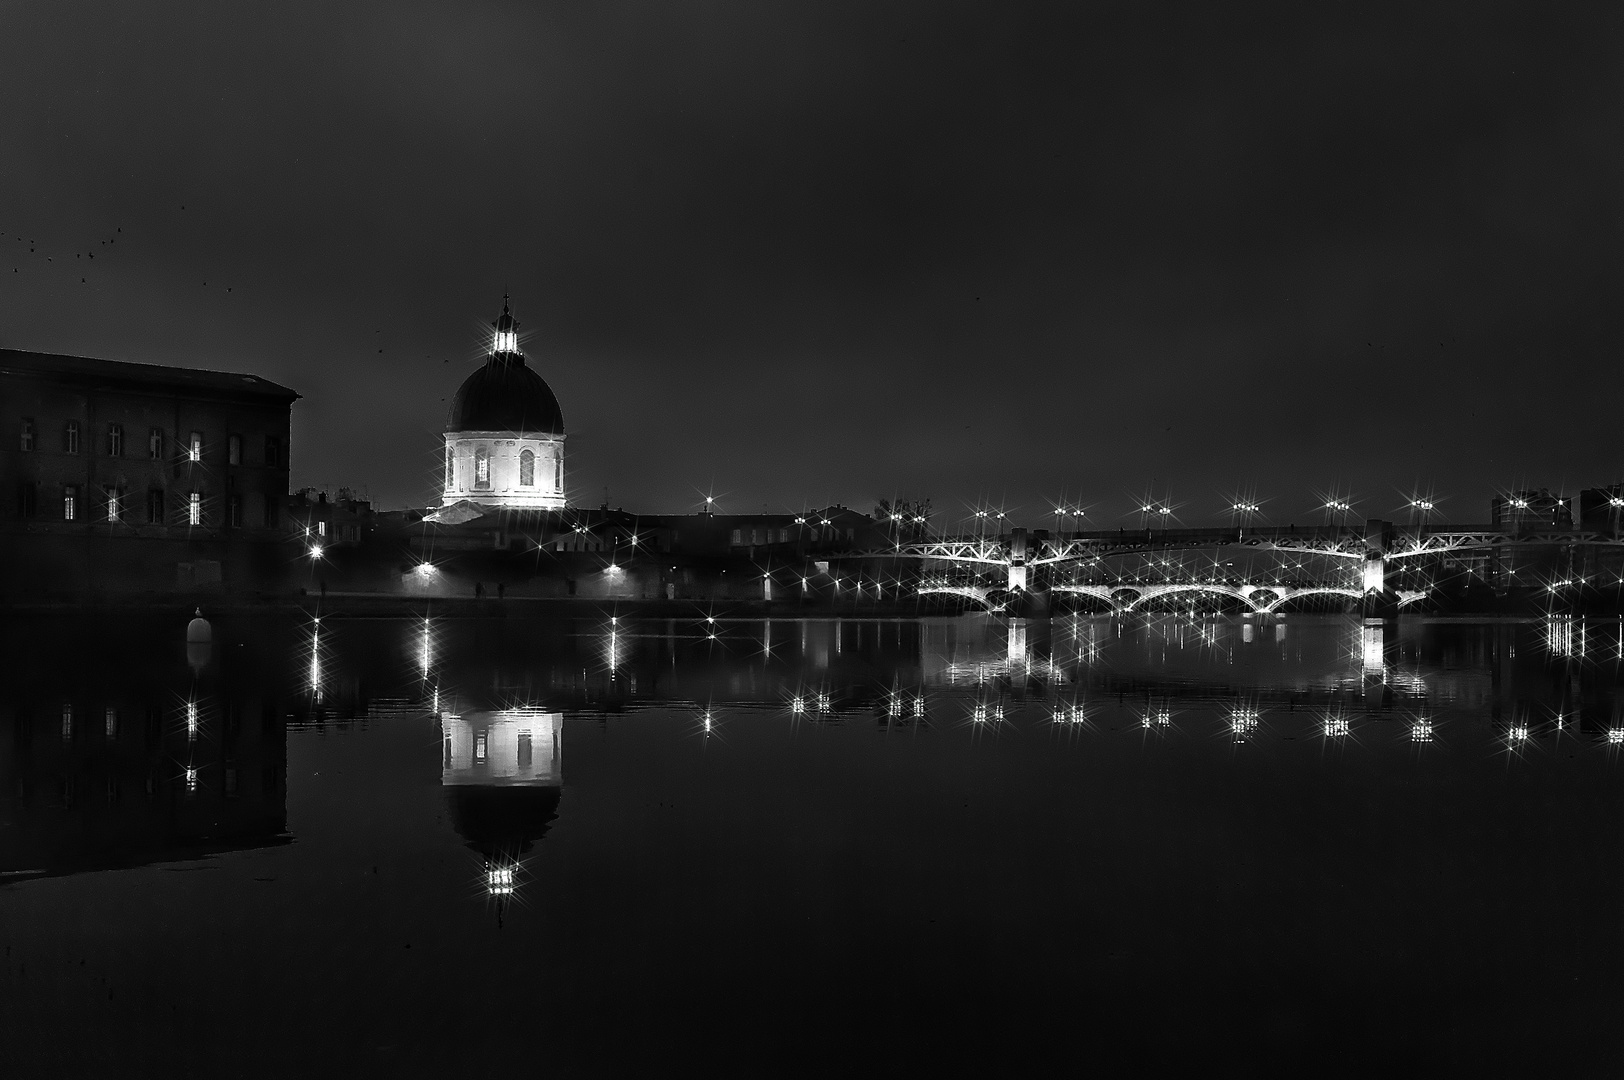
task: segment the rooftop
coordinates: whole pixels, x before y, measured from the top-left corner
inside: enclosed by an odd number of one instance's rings
[[[0,348],[0,375],[18,375],[50,378],[84,384],[153,390],[159,389],[226,396],[268,398],[290,402],[300,397],[296,391],[253,375],[117,361]]]

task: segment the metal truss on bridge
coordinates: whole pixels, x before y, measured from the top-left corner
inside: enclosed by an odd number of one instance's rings
[[[1033,538],[1025,565],[1036,567],[1168,550],[1233,547],[1249,551],[1271,551],[1363,560],[1370,551],[1364,530],[1347,527],[1311,527],[1307,528],[1176,530],[1085,534],[1045,539]],[[1384,555],[1388,560],[1459,551],[1485,551],[1558,546],[1591,546],[1624,548],[1624,536],[1592,531],[1504,532],[1488,526],[1398,534]],[[1015,563],[1008,538],[945,538],[901,542],[891,548],[852,552],[847,558],[905,558],[1002,566]]]
[[[1288,586],[1274,585],[1234,585],[1219,583],[1163,583],[1057,584],[1050,587],[1053,593],[1086,596],[1103,601],[1116,614],[1129,614],[1146,602],[1169,596],[1191,594],[1220,595],[1236,599],[1256,614],[1274,614],[1288,603],[1307,597],[1338,595],[1358,600],[1364,595],[1361,590],[1350,585],[1314,584]],[[958,595],[994,607],[996,595],[1006,591],[995,587],[952,582],[926,580],[918,588],[919,595]],[[1423,599],[1427,593],[1417,590],[1402,590],[1397,593],[1398,606],[1402,608]]]

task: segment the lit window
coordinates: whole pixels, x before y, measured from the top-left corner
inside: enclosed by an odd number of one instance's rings
[[[104,721],[104,730],[105,738],[109,741],[115,741],[118,735],[118,716],[116,708],[110,706],[105,708]]]
[[[155,460],[162,459],[164,455],[164,434],[161,428],[150,428],[149,433],[149,457]]]
[[[235,466],[242,464],[242,439],[240,435],[232,434],[228,436],[228,464]]]
[[[77,486],[69,485],[63,488],[63,520],[68,521],[76,520],[77,502]]]
[[[317,532],[320,537],[326,537],[327,533],[327,522],[324,520],[317,522]]]
[[[200,432],[191,432],[188,448],[188,460],[192,462],[201,462],[203,440]]]
[[[526,449],[521,452],[520,459],[520,476],[519,481],[521,486],[535,486],[535,456],[532,450]]]
[[[742,535],[741,530],[735,528],[732,532],[732,542],[734,545],[738,545],[742,543]]]
[[[448,444],[445,449],[445,485],[447,489],[451,489],[455,486],[454,481],[455,477],[454,468],[454,458],[452,446]]]
[[[79,453],[79,445],[80,427],[78,421],[68,421],[65,426],[64,439],[64,448],[66,453],[75,454]]]
[[[188,499],[188,524],[195,526],[202,525],[201,494],[197,492],[190,492]]]
[[[555,458],[555,484],[554,482],[555,491],[562,492],[562,458]]]
[[[20,440],[20,449],[25,452],[34,450],[35,429],[32,418],[23,418],[21,423]]]
[[[71,703],[63,703],[61,717],[61,737],[64,742],[72,741],[73,734],[73,707]]]
[[[108,431],[108,455],[114,457],[121,457],[123,453],[123,445],[122,441],[123,433],[121,424],[109,424]]]
[[[476,449],[475,456],[475,487],[485,489],[490,487],[489,451],[487,447],[481,446]]]
[[[107,521],[111,523],[120,521],[122,516],[122,493],[117,487],[106,487],[105,492],[107,507]]]

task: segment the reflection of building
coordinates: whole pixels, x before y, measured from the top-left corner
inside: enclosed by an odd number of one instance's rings
[[[502,898],[513,892],[521,858],[546,834],[557,813],[562,787],[561,754],[562,713],[517,709],[442,717],[442,781],[454,826],[470,847],[484,855],[487,892]]]
[[[504,297],[503,313],[495,322],[492,349],[484,365],[465,380],[455,395],[446,428],[443,506],[468,501],[490,507],[540,510],[564,508],[564,428],[560,406],[549,385],[528,365],[517,344],[516,325]]]
[[[274,700],[224,689],[180,698],[171,692],[114,685],[102,690],[76,683],[58,690],[20,694],[0,708],[0,872],[54,874],[137,866],[283,842],[286,819],[286,740],[284,720]]]
[[[281,571],[274,545],[287,488],[290,411],[296,392],[254,376],[6,350],[0,352],[0,529],[27,545],[26,578],[16,584],[27,591],[106,589],[155,590],[250,583]],[[255,560],[255,548],[266,549],[271,558]]]

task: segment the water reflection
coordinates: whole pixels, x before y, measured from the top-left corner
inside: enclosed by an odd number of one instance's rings
[[[701,736],[725,736],[722,721],[838,725],[863,717],[890,728],[1000,730],[1035,719],[1086,739],[1122,730],[1177,739],[1204,734],[1255,747],[1301,737],[1362,748],[1387,740],[1414,748],[1478,737],[1518,754],[1565,735],[1620,753],[1624,623],[1555,615],[1533,622],[1464,623],[1315,617],[848,620],[731,620],[710,612],[689,619],[642,620],[618,614],[585,621],[264,619],[221,622],[214,644],[184,642],[174,620],[12,620],[0,628],[17,676],[0,710],[0,872],[15,875],[134,865],[286,840],[288,734],[386,722],[439,726],[440,781],[455,829],[483,861],[483,893],[497,899],[519,896],[528,858],[556,821],[562,793],[562,731],[572,719],[607,720],[640,710],[667,710]],[[112,632],[124,645],[91,667],[80,662],[82,641]]]
[[[482,856],[486,893],[498,902],[499,915],[517,890],[525,856],[548,831],[557,814],[562,792],[562,713],[525,708],[441,716],[442,764],[441,778],[453,826],[467,844]]]
[[[94,628],[100,638],[121,642],[88,666],[81,660],[88,627],[76,620],[33,620],[0,625],[0,641],[15,675],[0,708],[0,875],[19,878],[131,867],[286,843],[287,761],[286,724],[276,689],[284,680],[267,675],[285,647],[272,626],[251,650],[246,644],[221,656],[208,642],[184,642],[180,624],[159,635],[148,621],[99,619]]]

